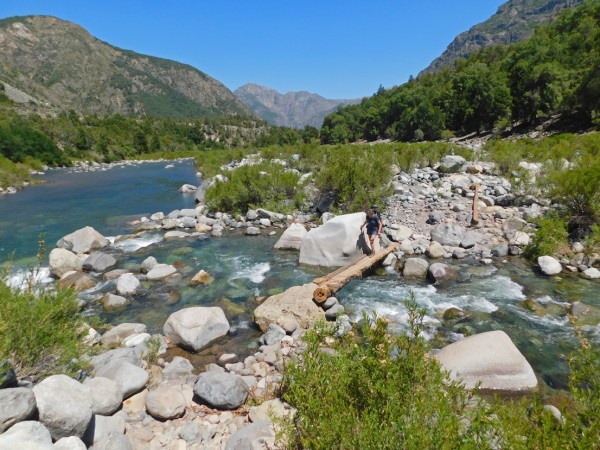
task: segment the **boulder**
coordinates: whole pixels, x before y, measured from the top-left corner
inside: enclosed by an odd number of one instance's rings
[[[225,335],[229,332],[230,326],[222,309],[217,307],[193,307],[180,310],[170,315],[163,327],[164,334],[172,343],[192,350],[196,352],[205,347],[213,341]]]
[[[64,437],[58,440],[54,445],[54,450],[86,450],[87,448],[86,446],[80,438],[73,436],[68,437]]]
[[[600,279],[600,270],[599,270],[595,268],[588,268],[582,272],[582,276],[587,279],[593,280]]]
[[[440,244],[454,247],[458,247],[462,241],[465,235],[465,230],[462,226],[455,224],[441,224],[434,227],[431,232],[431,240],[434,241],[439,242]]]
[[[190,237],[190,234],[182,231],[169,231],[165,233],[164,238],[167,241],[177,239]]]
[[[313,300],[313,294],[318,285],[313,283],[309,283],[301,286],[294,286],[281,293],[268,298],[254,310],[254,320],[263,333],[267,331],[270,323],[278,323],[282,320],[290,318],[297,321],[300,327],[307,329],[312,324],[318,320],[324,318],[324,311],[316,305]]]
[[[433,263],[428,269],[428,278],[434,282],[438,282],[446,280],[452,277],[452,273],[448,265],[441,263]]]
[[[161,386],[148,392],[146,399],[146,408],[149,414],[156,419],[161,420],[171,420],[181,417],[185,412],[186,400],[180,390],[174,388],[169,386]]]
[[[183,184],[179,189],[178,191],[181,193],[194,193],[196,192],[198,188],[196,186],[189,184]]]
[[[43,380],[33,388],[38,410],[39,421],[48,428],[53,439],[57,440],[63,437],[74,436],[82,438],[92,417],[92,403],[90,390],[77,381],[65,375],[53,375]]]
[[[146,275],[148,280],[158,280],[166,278],[178,272],[174,266],[165,264],[156,264]]]
[[[471,248],[482,241],[484,237],[481,233],[474,231],[468,230],[470,231],[466,231],[460,243],[460,247],[467,249]]]
[[[125,307],[129,301],[124,297],[118,295],[107,293],[100,300],[105,310],[113,310]]]
[[[96,281],[91,277],[87,274],[80,272],[66,273],[57,283],[60,288],[64,289],[71,288],[78,292],[86,290],[91,288],[96,285]]]
[[[365,222],[365,213],[355,213],[335,217],[317,228],[311,230],[304,238],[300,247],[299,263],[303,264],[329,267],[334,266],[344,266],[360,256],[369,252],[365,234],[361,233],[360,226]]]
[[[272,424],[270,420],[260,420],[240,429],[231,435],[224,450],[258,449],[263,448],[275,448],[275,433]]]
[[[116,266],[117,262],[116,258],[106,253],[100,252],[94,252],[85,259],[82,264],[82,268],[84,271],[103,272],[110,270]]]
[[[287,334],[285,330],[282,327],[275,323],[270,323],[267,331],[260,337],[260,342],[265,345],[270,345],[279,344],[281,341]]]
[[[0,389],[0,433],[2,433],[15,424],[23,421],[31,417],[36,412],[36,401],[32,390],[24,387],[16,387],[14,388]]]
[[[214,280],[214,278],[204,270],[199,270],[201,271],[197,272],[191,280],[190,283],[192,285],[207,284],[211,284]]]
[[[436,356],[442,367],[450,372],[452,378],[461,379],[467,389],[473,389],[480,382],[480,389],[495,391],[527,391],[536,388],[537,380],[533,370],[525,358],[519,351],[505,332],[497,330],[471,336],[443,348]]]
[[[143,369],[126,361],[115,361],[109,365],[101,368],[96,367],[96,376],[107,378],[115,382],[123,394],[123,398],[127,398],[143,389],[147,382],[149,377],[148,373]]]
[[[554,275],[559,274],[562,270],[562,266],[559,261],[554,258],[550,256],[540,256],[537,260],[540,269],[544,274],[549,275]]]
[[[126,338],[132,335],[136,334],[145,333],[147,330],[146,325],[139,323],[122,323],[107,331],[101,338],[101,343],[106,346],[120,346],[121,342]]]
[[[151,256],[149,256],[141,263],[140,270],[144,274],[149,272],[152,268],[158,264],[158,262],[155,257]]]
[[[120,407],[123,400],[123,394],[118,384],[113,380],[102,377],[95,377],[93,378],[86,378],[83,383],[91,392],[92,404],[92,409],[94,414],[105,415],[111,415]]]
[[[248,387],[241,377],[228,373],[221,373],[214,371],[201,373],[194,386],[194,393],[204,402],[210,406],[222,410],[230,410],[239,408],[246,400],[248,396]]]
[[[131,444],[124,434],[125,428],[125,422],[123,418],[117,415],[113,416],[108,416],[94,415],[94,429],[90,431],[89,439],[93,444],[91,448],[95,450],[134,450]]]
[[[42,423],[35,421],[25,421],[16,424],[7,431],[0,435],[0,450],[56,450],[52,443],[52,438],[49,431]]]
[[[410,238],[415,232],[410,228],[400,224],[393,224],[390,228],[388,235],[392,241],[401,242]]]
[[[286,229],[280,238],[277,242],[274,247],[275,249],[288,250],[299,250],[303,239],[308,233],[306,229],[303,224],[297,223],[293,223]]]
[[[191,376],[194,368],[190,361],[183,357],[175,356],[171,362],[167,364],[163,370],[163,375],[164,379],[169,380],[185,379],[189,376]]]
[[[247,235],[260,235],[261,233],[259,228],[257,227],[251,226],[246,228],[245,233]]]
[[[434,259],[443,257],[446,252],[442,245],[438,242],[434,241],[432,241],[426,251],[426,255],[430,258]]]
[[[428,262],[424,259],[420,258],[410,258],[405,261],[403,272],[404,278],[417,279],[424,279],[427,274],[429,266]]]
[[[75,253],[88,253],[93,250],[99,250],[109,245],[109,241],[97,231],[93,227],[87,226],[61,238],[57,243],[57,247],[69,250]]]
[[[82,263],[79,257],[70,251],[62,248],[54,248],[49,255],[49,265],[50,273],[55,277],[59,278],[68,272],[73,271],[82,271]]]
[[[467,167],[466,160],[462,157],[458,155],[446,155],[441,159],[439,169],[441,172],[448,173],[454,173],[465,172]]]
[[[116,293],[123,296],[132,295],[136,293],[140,286],[140,282],[135,275],[129,273],[125,273],[127,274],[120,275],[117,280]]]
[[[91,362],[95,369],[96,373],[97,373],[104,368],[116,362],[122,361],[126,361],[134,365],[139,366],[141,365],[141,357],[146,349],[141,347],[139,348],[118,348],[110,350],[92,357]]]

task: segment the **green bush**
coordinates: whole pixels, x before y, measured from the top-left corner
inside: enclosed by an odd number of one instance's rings
[[[555,212],[553,212],[535,219],[534,222],[538,228],[530,243],[525,250],[526,255],[531,258],[535,258],[546,255],[556,255],[560,253],[564,253],[569,250],[568,239],[567,223],[564,217]]]
[[[12,361],[20,377],[31,377],[36,378],[57,372],[74,374],[79,365],[69,364],[73,358],[80,358],[84,350],[80,335],[83,325],[74,291],[64,290],[53,292],[39,292],[31,286],[23,291],[13,289],[0,280],[0,359],[8,359]]]
[[[536,394],[515,400],[490,397],[482,398],[476,394],[467,392],[461,384],[452,380],[428,354],[428,347],[418,333],[422,329],[423,311],[418,310],[413,299],[408,304],[410,335],[391,336],[384,319],[365,317],[361,329],[353,331],[339,340],[331,337],[331,327],[317,326],[305,335],[306,350],[286,365],[282,387],[284,399],[298,411],[287,437],[290,448],[331,449],[505,449],[591,449],[600,447],[600,354],[578,333],[580,349],[570,360],[570,392],[564,395],[564,401],[555,402],[565,420],[561,422],[543,407],[547,403]]]

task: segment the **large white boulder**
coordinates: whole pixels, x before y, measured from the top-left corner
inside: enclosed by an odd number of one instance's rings
[[[537,380],[532,368],[525,358],[519,351],[506,333],[500,330],[496,330],[471,336],[443,348],[436,356],[443,368],[449,371],[453,378],[459,378],[464,382],[467,389],[475,388],[480,382],[480,389],[496,391],[524,391],[536,388]]]
[[[0,389],[0,433],[4,432],[16,423],[26,420],[34,414],[36,410],[36,403],[34,395],[31,389],[23,387]]]
[[[50,272],[54,277],[60,278],[68,272],[73,271],[82,271],[82,262],[80,258],[71,251],[61,248],[54,248],[49,255],[49,264]]]
[[[318,285],[313,283],[309,283],[304,285],[291,287],[282,293],[269,297],[260,305],[254,310],[254,320],[263,332],[267,331],[271,323],[281,323],[288,320],[294,320],[303,328],[309,328],[310,325],[320,319],[324,319],[324,311],[313,302],[313,294]]]
[[[88,253],[93,250],[98,250],[105,247],[110,243],[107,239],[92,227],[87,226],[61,238],[57,243],[57,247],[73,251],[75,253]]]
[[[90,389],[92,401],[93,414],[111,415],[120,407],[123,400],[123,394],[119,385],[113,380],[102,377],[96,377],[92,378],[86,378],[83,384]]]
[[[33,388],[39,415],[39,421],[46,426],[54,440],[70,436],[83,437],[85,432],[92,417],[92,402],[90,389],[77,381],[65,375],[53,375],[43,380]]]
[[[344,266],[363,254],[368,252],[368,244],[363,233],[361,233],[360,227],[364,222],[366,216],[363,212],[338,216],[328,221],[323,225],[308,232],[302,241],[300,248],[299,263],[304,264],[328,267],[333,266]]]
[[[48,430],[44,425],[37,421],[24,421],[16,424],[6,432],[0,434],[0,450],[54,450],[55,448],[52,444],[52,438]]]
[[[562,267],[560,262],[554,258],[550,256],[540,256],[537,261],[540,268],[543,273],[547,275],[554,275],[558,274],[562,271]]]
[[[306,229],[303,224],[297,223],[293,223],[286,229],[280,238],[277,242],[274,247],[276,249],[280,249],[299,250],[303,239],[308,233]]]
[[[200,350],[216,339],[226,335],[229,331],[230,327],[229,323],[222,309],[218,307],[193,307],[180,310],[170,315],[163,327],[164,335],[174,344],[196,351]]]

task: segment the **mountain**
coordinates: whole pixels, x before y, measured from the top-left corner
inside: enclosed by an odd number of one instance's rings
[[[333,112],[340,106],[357,103],[361,100],[336,100],[326,99],[319,95],[303,91],[282,94],[272,89],[255,84],[249,83],[237,89],[233,92],[240,100],[260,117],[274,125],[283,126],[300,129],[310,125],[320,128],[325,116]]]
[[[530,37],[537,25],[550,22],[562,11],[568,8],[582,4],[586,0],[510,0],[500,6],[495,14],[487,20],[458,35],[441,56],[436,59],[423,71],[419,75],[436,72],[445,67],[452,66],[456,58],[464,58],[482,48],[502,44],[511,44]]]
[[[25,16],[0,20],[0,82],[7,86],[6,93],[13,93],[17,102],[22,101],[55,111],[72,109],[79,113],[106,115],[119,113],[125,115],[188,118],[213,115],[252,114],[222,83],[193,67],[173,61],[140,54],[131,51],[120,49],[95,38],[79,25],[49,16]]]

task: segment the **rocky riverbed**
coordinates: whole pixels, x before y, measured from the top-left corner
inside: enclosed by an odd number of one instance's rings
[[[93,373],[80,373],[80,382],[62,375],[50,377],[34,385],[17,377],[11,367],[3,363],[0,378],[0,448],[188,449],[281,448],[275,438],[278,418],[293,416],[294,410],[277,398],[285,361],[303,350],[302,334],[320,317],[335,322],[337,333],[346,333],[353,325],[335,296],[318,306],[311,298],[316,285],[309,283],[266,298],[254,312],[254,320],[262,332],[258,350],[245,358],[232,353],[217,354],[217,363],[195,368],[188,358],[167,356],[169,347],[198,352],[227,337],[231,329],[227,312],[218,307],[187,307],[170,314],[159,333],[150,334],[144,323],[121,323],[101,335],[91,328],[84,333],[87,344],[104,349],[91,360]],[[399,249],[383,263],[396,268],[407,278],[440,282],[453,274],[444,259],[470,259],[476,264],[491,265],[509,255],[520,255],[534,231],[527,221],[553,207],[547,200],[520,196],[506,179],[495,176],[492,164],[470,163],[450,155],[437,166],[405,173],[397,169],[392,181],[395,193],[383,207],[386,239],[399,242]],[[314,215],[285,215],[261,209],[249,211],[243,216],[209,212],[201,205],[195,208],[156,213],[133,222],[137,234],[108,239],[89,226],[61,238],[50,254],[50,271],[60,285],[80,291],[81,307],[123,308],[148,284],[166,284],[175,279],[187,279],[190,285],[211,284],[212,275],[203,270],[193,273],[184,267],[148,257],[139,264],[122,267],[119,251],[138,248],[139,233],[156,232],[165,240],[194,240],[226,238],[231,231],[242,229],[248,237],[264,233],[282,233],[276,248],[299,251],[299,260],[317,266],[339,266],[363,253],[359,231],[364,212],[335,217],[327,213],[321,226]],[[482,379],[485,388],[496,391],[529,391],[539,385],[533,370],[505,333],[496,331],[475,335],[441,349],[438,358],[456,377],[459,373],[472,384]],[[588,256],[574,243],[572,259],[554,262],[540,261],[540,270],[548,274],[559,269],[574,271],[586,278],[600,259]],[[479,185],[479,221],[472,221],[473,185]],[[488,356],[483,363],[471,356],[485,352]]]

